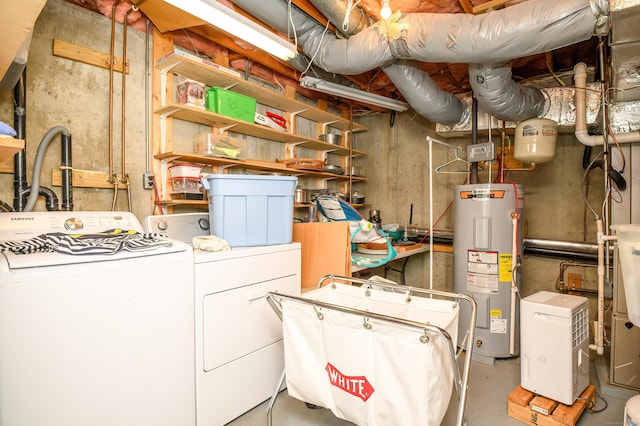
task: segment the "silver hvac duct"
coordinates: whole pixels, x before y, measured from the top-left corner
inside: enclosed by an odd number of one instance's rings
[[[311,31],[298,39],[306,53],[318,51],[313,62],[327,71],[344,74],[358,74],[389,63],[396,59],[411,59],[428,62],[469,63],[494,63],[545,52],[589,39],[592,35],[598,19],[587,0],[531,0],[492,13],[480,15],[456,14],[408,14],[400,16],[397,20],[380,21],[347,39],[340,39],[334,35],[325,35],[323,40]]]
[[[393,75],[394,82],[401,87],[400,77],[416,69],[405,66],[398,71],[388,71],[390,64],[399,59],[415,60],[425,62],[469,63],[482,64],[502,62],[517,58],[545,52],[589,39],[595,30],[606,28],[608,6],[605,0],[532,0],[483,15],[451,14],[407,14],[393,17],[386,21],[380,21],[356,33],[348,39],[342,39],[333,34],[324,34],[325,29],[309,19],[306,15],[295,8],[291,8],[291,15],[286,2],[279,0],[265,0],[258,2],[251,0],[233,0],[237,5],[249,11],[257,18],[281,32],[287,33],[290,27],[295,29],[298,41],[306,55],[313,58],[313,63],[328,72],[343,74],[357,74],[379,67],[385,68],[385,73]],[[417,112],[429,113],[423,105],[429,102],[412,95],[412,90],[404,87],[401,92],[412,99],[407,99]],[[456,121],[460,121],[465,110],[460,106],[453,115],[461,114]],[[442,120],[425,115],[427,119],[438,123]],[[409,79],[424,84],[425,78],[414,78]],[[422,84],[421,88],[431,86]],[[419,87],[412,87],[417,92]]]
[[[398,60],[382,68],[382,70],[417,113],[433,122],[449,124],[455,124],[467,118],[470,113],[463,103],[454,95],[446,92],[436,85],[430,76],[420,68],[417,61]],[[369,24],[367,17],[361,13],[356,13],[354,9],[349,10],[344,2],[335,0],[311,0],[312,4],[337,27],[341,21],[341,31],[347,38],[365,29]]]
[[[507,62],[490,64],[469,64],[469,81],[476,99],[484,111],[500,120],[516,122],[543,116],[550,106],[542,91],[534,87],[517,85],[512,79],[511,65]]]
[[[382,68],[385,73],[408,102],[417,113],[435,123],[455,124],[466,120],[470,112],[458,97],[442,90],[427,73],[420,69],[416,61],[400,60]]]

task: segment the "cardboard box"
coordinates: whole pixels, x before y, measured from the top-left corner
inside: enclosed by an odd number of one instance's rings
[[[312,222],[310,223],[297,223],[293,225],[293,241],[301,243],[302,268],[301,275],[302,290],[316,288],[320,278],[329,274],[351,277],[351,252],[348,222]]]

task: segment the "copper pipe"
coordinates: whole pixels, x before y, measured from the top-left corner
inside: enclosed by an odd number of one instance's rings
[[[132,5],[125,14],[123,21],[123,51],[122,64],[123,68],[122,73],[122,89],[121,126],[122,126],[121,133],[121,179],[125,180],[126,172],[126,128],[125,124],[126,116],[126,84],[127,76],[126,69],[128,65],[127,54],[127,41],[128,17],[131,12],[138,10],[137,6]]]
[[[113,152],[113,92],[114,94],[113,82],[115,66],[115,34],[116,8],[122,0],[116,0],[112,5],[111,28],[109,75],[109,127],[108,131],[109,147],[108,146],[109,154],[109,165],[110,181],[112,184],[115,179],[115,172],[113,164],[114,163]],[[115,205],[115,198],[114,203]]]
[[[128,209],[131,213],[132,209],[129,174],[126,171],[126,128],[125,124],[126,118],[126,91],[127,67],[128,63],[127,56],[127,39],[128,19],[130,12],[139,10],[137,6],[133,5],[127,10],[123,19],[123,51],[122,64],[121,105],[121,175],[120,182],[126,185],[127,193]]]

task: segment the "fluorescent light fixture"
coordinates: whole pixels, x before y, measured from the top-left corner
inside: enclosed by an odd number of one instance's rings
[[[382,8],[381,6],[380,14],[381,18],[386,19],[390,18],[390,17],[392,13],[389,0],[382,0],[381,2]]]
[[[347,86],[330,82],[313,77],[305,76],[300,81],[301,86],[307,88],[325,93],[334,95],[389,109],[397,111],[405,111],[410,107],[407,103],[397,100],[367,92]]]
[[[164,0],[165,2],[174,6],[196,17],[201,19],[218,28],[255,46],[264,51],[282,59],[287,60],[293,58],[297,53],[296,48],[293,44],[285,40],[245,17],[229,8],[214,0]]]

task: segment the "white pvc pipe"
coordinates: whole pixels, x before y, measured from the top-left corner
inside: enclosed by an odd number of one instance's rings
[[[574,66],[575,96],[576,120],[575,135],[579,142],[587,146],[604,145],[604,135],[589,135],[587,131],[586,120],[586,92],[587,68],[584,63],[579,63]],[[607,137],[608,143],[627,143],[640,142],[640,131],[612,135],[609,133]]]
[[[517,211],[512,214],[512,262],[511,266],[512,270],[511,277],[511,307],[510,312],[511,316],[510,337],[510,354],[515,356],[515,342],[516,302],[517,286],[515,280],[515,270],[517,262],[517,230],[518,228]],[[515,196],[517,201],[517,188]]]
[[[432,142],[435,140],[428,136],[427,138],[429,142],[429,260],[429,289],[433,290],[433,159]]]
[[[598,355],[604,355],[604,280],[605,276],[604,255],[604,243],[606,238],[603,232],[603,224],[601,219],[597,219],[598,252],[598,265],[597,269],[598,281],[598,314],[597,321],[595,321],[596,330],[595,343],[589,346],[591,350],[596,350]]]

